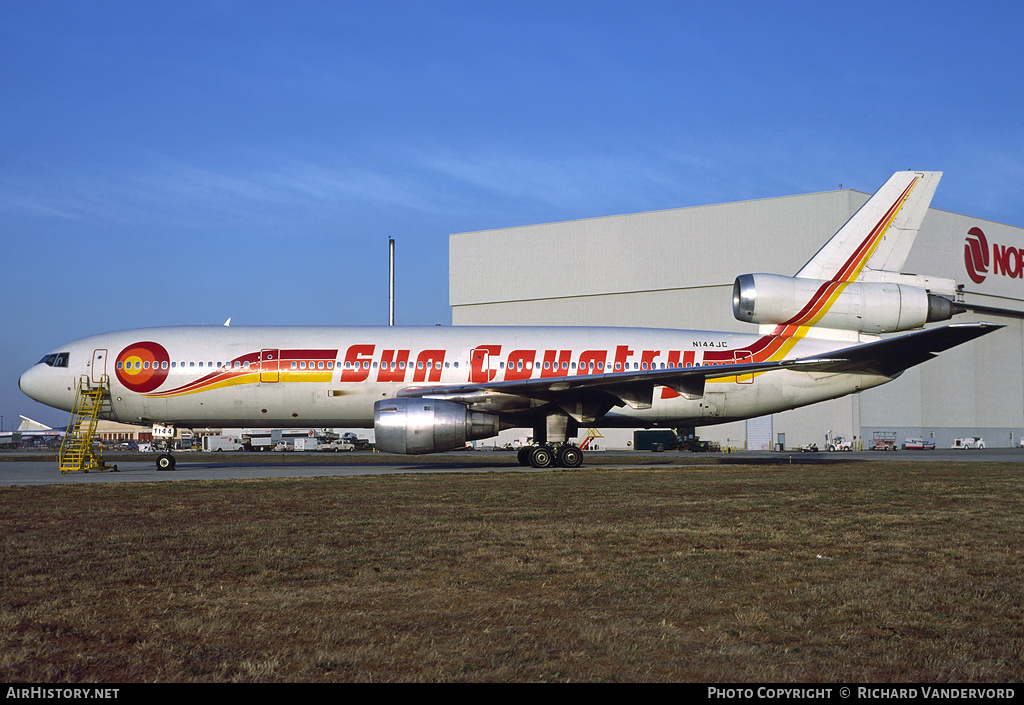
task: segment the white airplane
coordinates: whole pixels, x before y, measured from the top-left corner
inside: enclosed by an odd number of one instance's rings
[[[26,438],[41,438],[47,440],[58,440],[64,436],[64,430],[54,428],[20,415],[21,421],[17,431],[9,432],[0,431],[0,446],[13,444],[16,439],[23,440]]]
[[[581,427],[664,427],[699,426],[752,418],[847,395],[886,383],[938,353],[1002,327],[987,323],[953,324],[880,340],[876,334],[911,331],[961,312],[952,300],[956,282],[899,273],[936,188],[940,172],[896,172],[794,277],[765,274],[742,274],[734,283],[733,310],[739,320],[761,325],[759,334],[663,329],[592,327],[167,327],[108,333],[62,345],[20,376],[20,389],[37,401],[71,412],[81,378],[95,385],[109,379],[109,396],[101,417],[126,423],[186,427],[374,427],[378,451],[405,454],[444,452],[515,427],[532,429],[537,444],[520,452],[520,462],[538,467],[579,467],[583,452],[572,442]],[[173,469],[174,457],[164,452],[157,466]]]

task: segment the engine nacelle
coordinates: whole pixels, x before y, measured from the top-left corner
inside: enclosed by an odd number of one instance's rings
[[[445,451],[463,447],[467,441],[483,439],[497,435],[500,430],[499,417],[493,414],[472,411],[464,405],[454,402],[423,398],[382,399],[374,404],[375,447],[383,452],[403,454],[420,454]]]
[[[893,283],[859,282],[843,283],[766,274],[745,274],[736,278],[733,294],[734,316],[741,321],[760,324],[818,326],[827,328],[868,333],[884,333],[910,330],[921,327],[929,322],[947,320],[960,311],[952,301],[929,293],[923,288]]]

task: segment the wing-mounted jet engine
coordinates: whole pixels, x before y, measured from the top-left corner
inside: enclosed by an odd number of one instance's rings
[[[442,452],[464,447],[467,441],[480,440],[496,436],[503,427],[497,415],[469,410],[467,406],[450,401],[422,398],[395,398],[376,402],[374,406],[374,424],[377,448],[385,452],[403,454],[418,454]]]

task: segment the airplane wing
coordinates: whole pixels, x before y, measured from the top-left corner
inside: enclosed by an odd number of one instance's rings
[[[614,406],[629,406],[635,409],[651,408],[655,386],[666,386],[691,399],[703,396],[706,379],[743,376],[780,370],[856,374],[874,374],[892,377],[911,367],[926,361],[943,351],[1004,327],[988,323],[969,323],[919,331],[895,338],[857,345],[818,356],[771,362],[704,365],[694,367],[499,381],[457,385],[410,386],[399,390],[397,397],[444,399],[494,411],[524,411],[553,402],[579,421],[590,421],[601,416]]]
[[[810,358],[801,359],[803,371],[874,374],[893,377],[912,367],[936,357],[939,353],[1004,327],[1002,324],[982,323],[953,324],[937,328],[922,330],[906,335],[859,345],[831,352],[815,360]]]

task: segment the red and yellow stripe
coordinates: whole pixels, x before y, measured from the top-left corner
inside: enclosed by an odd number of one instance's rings
[[[831,278],[822,284],[802,309],[788,321],[777,326],[772,332],[739,351],[751,354],[743,359],[752,362],[781,361],[785,359],[797,342],[807,335],[809,329],[825,316],[848,285],[857,280],[915,187],[921,180],[921,176],[915,176],[904,190]],[[733,362],[737,351],[705,352],[705,362]],[[712,380],[719,382],[736,382],[736,376]]]

